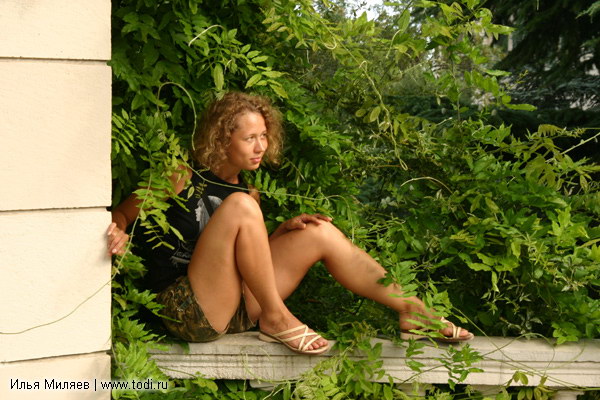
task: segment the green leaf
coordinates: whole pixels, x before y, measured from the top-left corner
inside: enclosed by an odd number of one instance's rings
[[[262,74],[260,73],[256,73],[258,74],[254,74],[247,82],[245,86],[245,88],[249,88],[253,86],[258,83],[262,78]]]
[[[144,93],[139,92],[137,93],[136,93],[131,104],[132,111],[133,110],[135,110],[139,108],[145,103],[146,103],[146,100],[143,94]]]
[[[376,121],[381,111],[381,110],[380,106],[375,106],[371,111],[369,115],[368,121],[371,122],[372,122]]]
[[[510,104],[506,104],[506,107],[513,110],[532,111],[534,111],[538,108],[534,106],[529,104],[512,104],[508,103]]]
[[[282,76],[284,74],[278,71],[263,71],[262,74],[270,78],[278,78]]]
[[[499,76],[509,76],[510,74],[509,72],[501,70],[498,70],[484,69],[484,72],[489,75],[498,77]]]
[[[271,84],[271,87],[272,89],[276,94],[282,98],[287,99],[288,97],[288,95],[284,88],[277,84]]]
[[[471,269],[477,271],[490,271],[492,270],[491,267],[484,264],[471,262],[467,262],[467,266]]]
[[[391,386],[387,385],[386,384],[383,388],[383,398],[386,400],[393,400],[394,396],[392,391]]]
[[[212,73],[213,81],[217,90],[222,90],[224,85],[224,78],[223,69],[221,65],[222,64],[216,64],[213,68]]]
[[[264,56],[259,56],[252,59],[252,62],[256,63],[260,63],[266,61],[268,58],[268,56],[266,56],[262,55]]]
[[[397,35],[405,32],[409,25],[410,21],[410,12],[406,8],[398,20],[397,24],[398,28],[394,35]]]
[[[498,277],[496,272],[494,271],[491,272],[492,284],[492,289],[496,292],[500,292],[499,288],[498,287]]]
[[[406,361],[406,365],[412,370],[417,372],[421,372],[421,368],[425,366],[423,363],[414,360],[408,359]]]
[[[356,109],[355,116],[361,118],[359,117],[363,117],[366,113],[366,110],[362,108],[357,110]]]

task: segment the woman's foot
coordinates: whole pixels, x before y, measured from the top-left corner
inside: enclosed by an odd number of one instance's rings
[[[438,341],[451,343],[467,341],[473,339],[474,335],[467,330],[460,327],[442,317],[439,321],[447,326],[446,327],[437,331],[439,333],[444,337],[431,337],[431,339]],[[424,332],[433,330],[433,328],[419,326],[409,321],[410,316],[401,314],[399,323],[401,331],[401,338],[406,340],[409,339],[417,339],[428,338],[429,336],[409,332],[412,330],[419,330]],[[411,319],[418,319],[414,317]]]
[[[262,340],[270,342],[278,342],[283,344],[291,350],[303,354],[320,354],[326,351],[329,345],[328,341],[309,328],[288,312],[278,316],[272,315],[261,315],[259,322],[259,328],[261,333],[258,337]]]

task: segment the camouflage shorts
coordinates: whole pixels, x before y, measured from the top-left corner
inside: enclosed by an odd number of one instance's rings
[[[215,340],[227,333],[237,333],[247,331],[255,325],[249,318],[247,314],[243,296],[242,296],[239,307],[229,323],[228,328],[223,332],[218,332],[212,328],[201,309],[196,299],[187,276],[181,276],[172,284],[158,294],[156,300],[164,306],[160,313],[168,318],[162,319],[168,330],[175,336],[189,342],[206,342]]]

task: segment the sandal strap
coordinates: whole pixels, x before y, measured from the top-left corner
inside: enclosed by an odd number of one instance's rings
[[[308,332],[305,336],[304,334],[302,340],[298,348],[301,349],[302,351],[306,351],[310,345],[320,338],[320,335],[313,333]],[[305,344],[304,341],[308,335],[314,335],[314,337],[306,342]]]
[[[299,330],[302,329],[304,329],[305,333],[304,331],[305,334],[308,329],[308,326],[306,325],[299,325],[299,326],[274,334],[270,335],[277,338],[278,338]]]
[[[442,317],[440,321],[447,324],[448,326],[452,328],[452,336],[446,336],[447,338],[456,339],[460,338],[460,334],[462,330],[462,328],[456,325],[452,322]]]
[[[297,339],[301,339],[300,343],[298,344],[297,349],[304,351],[313,343],[321,337],[320,335],[314,332],[309,332],[309,329],[307,325],[299,325],[299,326],[271,335],[271,336],[275,337],[283,343],[287,343]],[[281,337],[299,330],[303,328],[303,332],[297,335],[285,338]],[[307,341],[305,340],[309,336],[314,336],[313,338]]]
[[[460,337],[461,328],[456,326],[455,324],[452,324],[452,329],[453,331],[452,338],[455,339]]]

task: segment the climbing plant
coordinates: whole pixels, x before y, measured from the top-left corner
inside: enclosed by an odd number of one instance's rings
[[[600,167],[584,159],[571,158],[573,148],[561,148],[561,138],[579,139],[577,147],[591,146],[600,134],[590,129],[568,131],[548,124],[516,136],[509,126],[496,122],[498,109],[532,110],[531,105],[514,104],[500,81],[505,72],[489,68],[495,60],[486,46],[490,38],[508,33],[508,28],[491,23],[491,14],[479,0],[464,0],[455,2],[419,1],[395,3],[393,16],[383,23],[345,16],[336,3],[324,1],[317,10],[312,1],[272,1],[118,0],[112,2],[113,72],[113,169],[114,205],[134,190],[145,202],[138,222],[154,233],[146,239],[159,246],[161,236],[171,229],[163,217],[170,186],[167,177],[189,160],[188,151],[199,112],[213,99],[232,89],[268,95],[283,113],[286,133],[284,159],[279,167],[266,167],[246,177],[260,191],[268,229],[300,212],[319,212],[334,216],[334,223],[389,270],[385,283],[397,282],[444,314],[451,315],[479,335],[538,335],[557,338],[558,343],[600,336],[600,194],[597,183]],[[113,287],[113,373],[115,378],[164,377],[149,360],[148,350],[159,345],[162,333],[144,321],[143,314],[161,312],[153,294],[136,284],[145,270],[133,247],[126,256],[115,259]],[[288,304],[301,319],[336,339],[349,327],[353,340],[339,340],[351,348],[360,346],[364,332],[397,336],[396,319],[382,308],[345,291],[317,265]],[[311,377],[271,393],[271,398],[404,398],[393,386],[370,384],[368,378],[375,370],[343,360],[336,364],[343,379],[325,378],[323,373],[311,387]],[[262,398],[269,394],[248,391],[244,383],[217,382],[195,377],[164,393],[113,392],[113,398]],[[466,354],[465,372],[478,354]],[[411,15],[423,10],[417,24]]]

